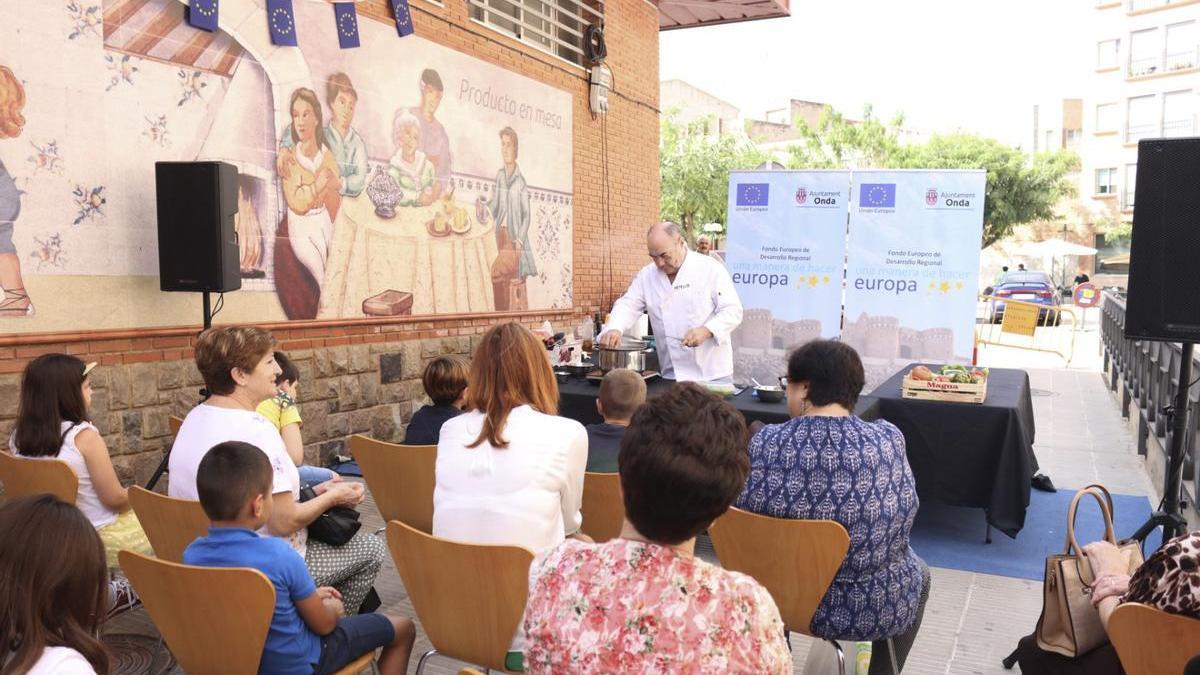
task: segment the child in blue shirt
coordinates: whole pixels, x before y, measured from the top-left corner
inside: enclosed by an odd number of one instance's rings
[[[198,467],[197,488],[201,504],[211,523],[208,536],[197,539],[184,551],[184,564],[211,567],[248,567],[262,572],[275,586],[275,608],[258,672],[265,675],[321,675],[335,672],[365,653],[384,648],[377,665],[380,675],[404,675],[415,638],[415,627],[410,619],[371,613],[346,617],[338,591],[330,587],[317,588],[302,558],[283,539],[255,534],[268,521],[271,509],[272,470],[266,454],[249,443],[231,441],[218,444],[207,453]]]

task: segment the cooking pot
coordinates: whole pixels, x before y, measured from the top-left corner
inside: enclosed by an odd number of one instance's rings
[[[648,349],[645,340],[623,337],[616,347],[606,347],[594,342],[594,352],[593,356],[596,366],[603,372],[619,369],[627,369],[640,372],[646,369],[646,356]]]

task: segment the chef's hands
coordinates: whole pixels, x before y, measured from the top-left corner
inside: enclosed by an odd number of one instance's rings
[[[610,329],[601,335],[598,341],[601,346],[609,348],[617,347],[620,343],[622,332],[615,329]]]
[[[713,337],[713,332],[702,326],[688,330],[681,340],[684,347],[697,347],[707,340]]]

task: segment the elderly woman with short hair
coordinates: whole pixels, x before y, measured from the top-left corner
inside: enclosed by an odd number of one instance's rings
[[[364,497],[363,485],[335,480],[315,486],[316,498],[299,502],[300,481],[297,467],[290,457],[277,428],[256,410],[258,405],[276,394],[275,378],[282,372],[274,359],[275,341],[269,332],[260,328],[234,326],[210,329],[201,334],[195,348],[195,360],[210,397],[187,414],[172,447],[169,464],[169,496],[198,501],[196,477],[200,462],[211,448],[225,441],[242,441],[260,448],[269,458],[274,472],[270,521],[260,534],[284,537],[305,561],[317,586],[333,586],[341,593],[344,606],[349,613],[357,612],[380,570],[387,549],[375,536],[360,531],[348,542],[338,547],[307,537],[307,527],[329,508],[336,506],[355,507]]]
[[[736,506],[745,510],[778,518],[833,520],[843,525],[850,536],[850,549],[812,620],[811,634],[823,638],[874,642],[869,673],[889,673],[888,639],[894,639],[896,662],[902,667],[919,628],[930,586],[929,567],[909,548],[910,534],[918,506],[914,477],[906,457],[904,436],[894,425],[882,420],[869,422],[851,414],[865,381],[862,363],[854,349],[839,342],[817,339],[794,350],[788,358],[787,391],[790,421],[763,427],[750,441],[751,473]]]

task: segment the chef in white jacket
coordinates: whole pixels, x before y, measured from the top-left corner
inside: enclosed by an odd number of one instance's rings
[[[677,225],[665,221],[651,227],[647,235],[648,252],[653,262],[640,270],[626,292],[616,303],[599,339],[600,345],[617,346],[623,333],[631,329],[643,312],[648,313],[655,340],[663,377],[680,381],[731,382],[733,370],[731,332],[741,323],[743,310],[727,269],[715,259],[689,250]]]

